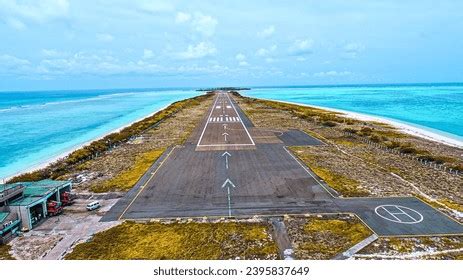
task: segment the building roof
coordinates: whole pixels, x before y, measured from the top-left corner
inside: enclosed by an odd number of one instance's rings
[[[35,203],[38,201],[42,200],[43,197],[25,197],[14,200],[8,204],[11,206],[27,206]]]
[[[9,214],[9,212],[0,212],[0,223],[2,223],[6,218]]]
[[[70,181],[56,181],[46,179],[48,180],[43,180],[35,182],[22,182],[11,184],[6,184],[15,186],[20,185],[24,186],[23,196],[20,198],[13,201],[8,204],[11,206],[25,206],[33,204],[38,201],[44,198],[44,197],[48,197],[58,189],[71,183]]]

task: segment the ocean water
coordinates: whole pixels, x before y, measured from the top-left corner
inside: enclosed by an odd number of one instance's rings
[[[335,86],[293,87],[265,88],[256,88],[249,91],[243,92],[244,95],[254,97],[319,106],[355,112],[375,116],[383,117],[412,125],[459,140],[463,141],[463,84],[418,84],[413,85]]]
[[[200,93],[190,90],[150,90],[130,89],[128,90],[96,90],[74,91],[10,92],[0,92],[0,179],[10,176],[24,170],[34,167],[62,154],[73,148],[151,114],[175,101],[195,96]]]

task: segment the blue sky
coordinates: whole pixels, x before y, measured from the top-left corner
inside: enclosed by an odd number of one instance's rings
[[[463,1],[351,1],[334,0],[330,1],[204,1],[165,1],[39,0],[27,1],[0,0],[0,90],[65,89],[96,88],[215,86],[224,85],[292,85],[364,83],[459,82],[463,82]]]

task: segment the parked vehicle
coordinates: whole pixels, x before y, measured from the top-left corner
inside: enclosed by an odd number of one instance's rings
[[[62,203],[63,207],[64,206],[72,205],[74,202],[74,195],[73,195],[69,192],[62,192],[61,195],[60,199]]]
[[[88,204],[87,204],[86,208],[88,211],[92,211],[97,209],[101,207],[100,202],[98,201],[94,201],[92,202]]]
[[[49,216],[55,216],[61,214],[63,210],[63,207],[62,207],[60,202],[54,201],[49,201],[47,204],[47,212]]]

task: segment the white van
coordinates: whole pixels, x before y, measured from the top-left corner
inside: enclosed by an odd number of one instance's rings
[[[87,204],[86,208],[88,211],[92,211],[97,209],[101,207],[101,206],[99,201],[94,201],[92,202]]]

